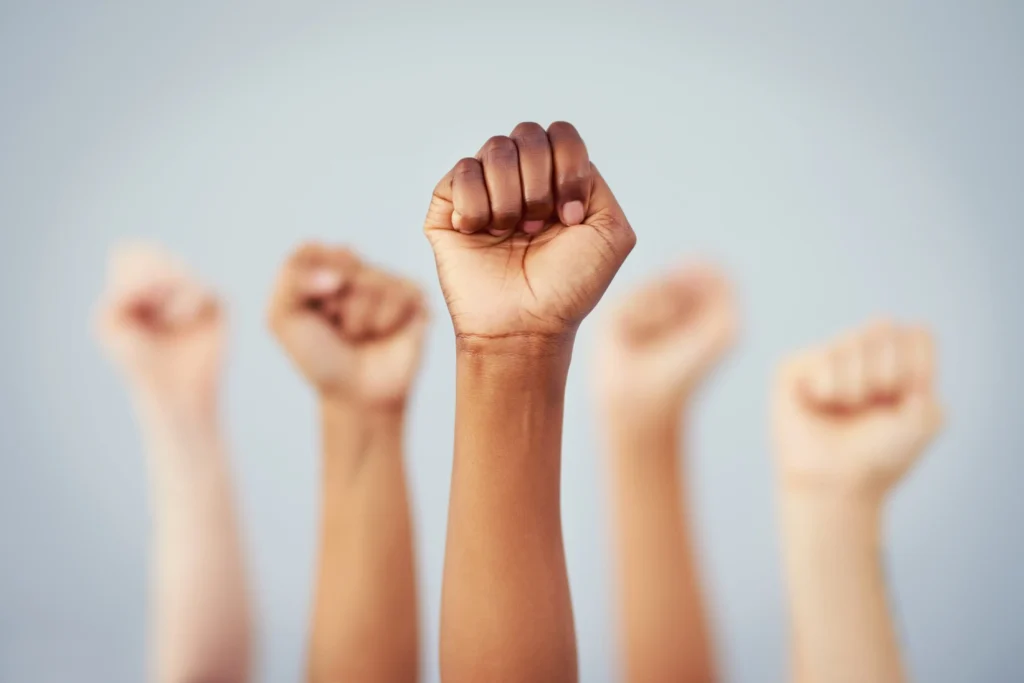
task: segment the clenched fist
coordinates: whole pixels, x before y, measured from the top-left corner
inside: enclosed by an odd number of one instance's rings
[[[607,408],[617,413],[654,416],[670,415],[674,418],[689,396],[732,344],[737,328],[736,310],[729,283],[722,273],[710,266],[701,265],[677,270],[651,282],[622,302],[604,331],[600,346],[598,375],[601,394]]]
[[[491,137],[475,157],[462,159],[436,186],[424,227],[434,251],[440,281],[458,338],[466,341],[513,337],[552,337],[570,335],[594,307],[633,246],[636,238],[620,207],[597,169],[590,162],[586,147],[573,125],[558,121],[545,130],[535,123],[520,123],[509,136]]]
[[[846,491],[883,493],[901,478],[942,426],[942,413],[934,392],[935,355],[931,335],[922,329],[878,323],[819,349],[800,354],[784,364],[778,380],[774,402],[774,432],[783,482],[795,486],[823,486]]]
[[[300,371],[321,394],[352,401],[365,407],[387,407],[404,403],[418,367],[427,317],[421,293],[415,285],[363,263],[349,250],[312,244],[300,248],[283,267],[271,303],[269,315],[270,327]]]
[[[101,344],[127,375],[132,386],[147,402],[174,409],[208,408],[212,406],[219,377],[225,332],[222,310],[215,296],[178,261],[158,248],[138,245],[115,250],[109,263],[107,289],[99,309],[97,331]]]

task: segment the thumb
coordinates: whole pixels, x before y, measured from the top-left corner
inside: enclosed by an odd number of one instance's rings
[[[279,323],[283,317],[300,309],[310,300],[326,297],[341,291],[347,282],[347,274],[330,263],[313,265],[290,264],[283,269],[273,296],[270,311],[271,325]]]

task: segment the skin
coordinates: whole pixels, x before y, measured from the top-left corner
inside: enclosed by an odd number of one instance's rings
[[[883,506],[890,490],[902,479],[941,428],[942,413],[934,392],[935,354],[931,336],[924,329],[878,322],[825,346],[801,353],[784,363],[776,385],[773,424],[781,494],[780,498],[791,609],[795,680],[801,683],[859,681],[895,682],[907,680],[889,610],[881,556]]]
[[[463,159],[437,184],[423,228],[434,250],[439,279],[455,329],[457,358],[455,446],[441,612],[440,672],[445,683],[490,681],[571,683],[577,679],[575,635],[560,521],[560,448],[565,384],[577,327],[596,304],[635,243],[635,235],[573,126],[559,121],[545,130],[535,123],[519,124],[508,137],[492,137],[475,157]]]
[[[735,306],[726,278],[711,266],[682,268],[653,281],[624,300],[602,334],[597,378],[612,475],[620,631],[625,681],[632,683],[707,682],[718,680],[687,510],[688,505],[680,461],[685,424],[684,418],[696,390],[732,344],[736,328]]]
[[[116,251],[110,263],[107,290],[99,309],[97,329],[100,343],[125,376],[144,438],[150,474],[151,502],[154,513],[152,647],[152,679],[161,683],[242,682],[249,679],[252,629],[242,548],[231,488],[228,455],[217,409],[225,332],[223,309],[213,294],[181,265],[161,250],[133,245]]]
[[[399,683],[417,680],[419,639],[412,532],[403,460],[403,432],[407,399],[419,365],[427,318],[421,294],[417,286],[364,263],[348,250],[310,243],[293,254],[281,270],[270,307],[269,323],[280,344],[319,396],[322,436],[322,511],[319,567],[307,675],[311,683],[354,681]]]

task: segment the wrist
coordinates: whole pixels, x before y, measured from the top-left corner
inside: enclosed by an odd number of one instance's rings
[[[599,399],[601,411],[606,425],[616,431],[633,431],[646,430],[663,431],[669,428],[675,428],[681,420],[687,405],[686,396],[664,395],[641,395],[622,392],[603,392]]]
[[[831,491],[811,491],[804,489],[784,489],[780,499],[783,517],[789,531],[818,536],[841,543],[853,536],[868,537],[876,540],[880,535],[881,523],[884,504],[880,497],[851,492],[839,494]]]
[[[395,458],[401,460],[403,449],[404,410],[391,406],[387,408],[331,397],[321,397],[320,405],[321,421],[322,473],[322,485],[326,491],[334,491],[339,486],[345,487],[353,484],[361,479],[360,474],[366,471],[364,465],[368,462],[390,461]]]
[[[495,360],[540,360],[563,357],[571,354],[575,338],[575,329],[557,333],[530,333],[526,332],[499,334],[479,334],[456,332],[456,352],[461,357],[473,356]]]
[[[148,392],[140,392],[136,394],[134,404],[137,418],[146,431],[163,436],[179,436],[191,439],[207,437],[214,437],[220,433],[219,416],[216,395],[212,392],[208,395],[193,395],[173,398],[160,394]]]
[[[367,402],[348,397],[330,393],[320,393],[319,400],[321,416],[324,422],[343,423],[349,428],[364,432],[400,427],[404,420],[406,409],[406,398],[383,402]]]
[[[157,401],[137,401],[136,408],[144,442],[152,485],[158,496],[189,495],[212,487],[221,487],[227,479],[229,465],[226,445],[217,409],[204,404],[182,403],[169,404]]]
[[[891,487],[888,483],[872,476],[855,472],[818,470],[813,468],[783,468],[779,475],[779,487],[785,497],[806,502],[816,501],[821,504],[881,508]]]
[[[497,397],[502,394],[505,398],[493,404],[504,404],[507,398],[529,394],[540,395],[559,400],[563,397],[572,353],[572,345],[532,339],[527,341],[474,343],[471,349],[460,345],[457,349],[457,393],[467,390],[474,395]]]

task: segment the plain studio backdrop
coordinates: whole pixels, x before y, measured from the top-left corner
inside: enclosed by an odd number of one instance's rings
[[[742,341],[707,386],[687,419],[692,502],[725,680],[755,683],[785,679],[787,627],[767,420],[772,368],[785,354],[883,314],[932,324],[941,346],[941,391],[950,416],[946,431],[893,498],[887,520],[886,563],[896,620],[912,671],[924,682],[1024,681],[1022,429],[1022,236],[1024,9],[1014,2],[818,3],[770,9],[766,3],[541,3],[164,3],[3,3],[0,7],[0,287],[3,319],[0,413],[0,681],[134,683],[143,680],[149,522],[144,457],[122,384],[94,346],[88,326],[110,246],[127,237],[156,239],[186,257],[229,301],[233,341],[224,402],[259,618],[259,679],[272,683],[300,680],[305,652],[317,529],[318,440],[313,397],[265,330],[263,312],[275,271],[292,247],[309,238],[351,244],[368,258],[423,282],[436,319],[409,416],[407,458],[417,533],[425,681],[437,681],[438,621],[453,432],[453,336],[421,225],[433,185],[458,159],[523,120],[575,122],[640,238],[605,302],[682,259],[713,258],[732,273],[742,301]],[[595,319],[608,307],[602,303],[579,334],[567,397],[562,491],[565,536],[578,635],[581,681],[595,683],[616,680],[605,468],[588,379]]]

